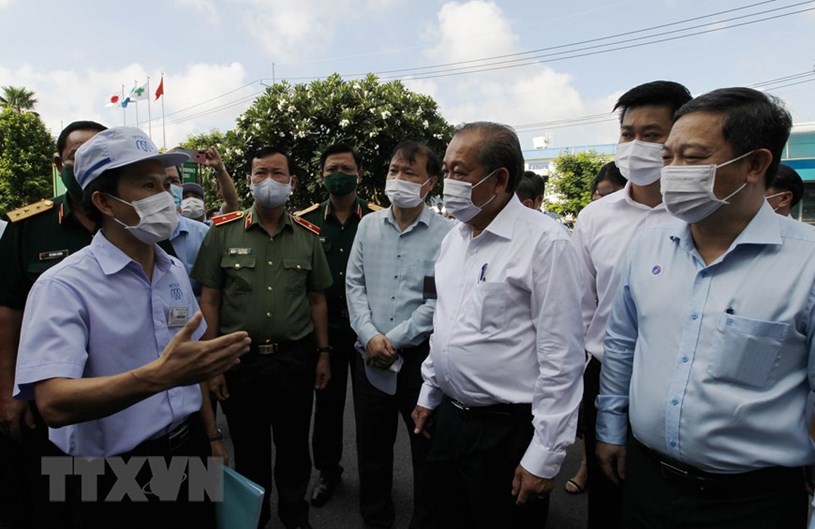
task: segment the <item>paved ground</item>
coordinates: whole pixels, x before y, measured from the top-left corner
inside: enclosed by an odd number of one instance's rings
[[[311,509],[310,522],[315,529],[363,529],[363,523],[358,511],[358,481],[356,469],[356,452],[352,404],[349,397],[345,412],[345,445],[342,464],[345,469],[343,481],[330,502],[322,507]],[[581,460],[582,442],[578,441],[570,450],[551,498],[549,518],[546,529],[582,529],[586,527],[586,494],[569,495],[563,489],[566,480],[573,476],[579,466]],[[397,512],[394,529],[407,529],[412,502],[412,479],[407,432],[400,421],[401,427],[394,450],[395,458],[393,497]],[[273,490],[272,499],[272,519],[267,528],[281,528],[282,525],[277,517],[276,495]],[[227,438],[227,447],[232,450],[224,418],[219,414],[218,421]],[[316,471],[312,476],[312,484],[317,478]]]

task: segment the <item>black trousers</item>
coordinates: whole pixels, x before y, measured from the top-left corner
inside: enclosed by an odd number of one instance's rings
[[[360,484],[360,512],[367,525],[381,527],[392,527],[396,515],[392,498],[393,464],[393,451],[400,415],[408,431],[410,441],[413,476],[414,507],[409,528],[414,529],[430,527],[429,494],[425,471],[425,463],[430,444],[426,438],[413,434],[414,426],[411,414],[416,404],[422,384],[421,365],[430,350],[427,341],[416,347],[402,349],[400,353],[404,362],[397,378],[397,390],[395,395],[389,395],[374,387],[368,380],[361,357],[356,367],[355,406],[357,449]]]
[[[440,528],[494,529],[498,528],[543,529],[548,515],[549,494],[542,499],[532,498],[522,506],[517,506],[511,492],[514,474],[533,436],[531,411],[524,415],[487,415],[462,413],[446,397],[433,416],[434,426],[431,451],[427,459],[427,477],[430,491],[431,509],[434,526]]]
[[[306,339],[282,351],[269,355],[248,354],[243,356],[239,365],[227,372],[229,399],[221,402],[234,446],[235,467],[238,472],[265,488],[265,495],[258,527],[263,528],[270,519],[269,499],[272,487],[272,431],[275,451],[274,477],[278,493],[279,516],[285,527],[295,527],[308,520],[309,505],[305,498],[311,472],[311,462],[309,450],[309,432],[314,390],[313,389],[317,354],[312,339]]]
[[[77,510],[81,529],[141,529],[152,526],[166,527],[178,519],[183,526],[210,529],[215,528],[215,504],[204,495],[204,501],[189,500],[190,479],[185,479],[181,484],[175,499],[171,501],[162,501],[155,491],[151,494],[151,481],[154,475],[146,462],[135,478],[142,491],[146,491],[147,501],[133,501],[126,495],[121,501],[81,501],[82,482],[77,476],[69,481],[69,501]],[[168,468],[173,457],[184,457],[207,458],[211,453],[210,444],[199,414],[192,414],[187,423],[188,430],[180,443],[170,442],[168,434],[159,440],[147,440],[128,453],[117,456],[129,462],[133,456],[162,456]],[[106,472],[98,478],[98,500],[111,496],[120,479],[110,467],[106,467]]]
[[[771,475],[744,476],[711,486],[698,487],[699,483],[668,471],[630,435],[626,453],[627,478],[624,493],[623,527],[634,529],[805,529],[807,521],[807,497],[803,469],[784,469],[777,467]]]
[[[587,482],[588,506],[588,529],[615,529],[620,527],[622,512],[622,499],[623,487],[615,484],[607,478],[602,469],[595,453],[596,447],[596,432],[597,412],[595,401],[599,393],[599,388],[601,364],[597,359],[591,358],[584,373],[583,411],[584,415],[584,443],[588,476]]]
[[[65,502],[49,502],[49,487],[48,476],[43,475],[41,465],[42,457],[52,457],[66,455],[48,439],[48,428],[37,411],[34,402],[29,402],[37,425],[33,430],[23,426],[20,442],[0,434],[0,528],[21,529],[55,529],[75,527],[77,523],[72,507]]]
[[[338,478],[342,471],[340,465],[344,443],[343,428],[349,366],[353,382],[354,365],[359,354],[354,347],[356,336],[350,329],[342,331],[329,329],[329,342],[333,348],[331,355],[331,380],[327,387],[315,392],[314,428],[312,435],[312,449],[315,469],[333,478]]]

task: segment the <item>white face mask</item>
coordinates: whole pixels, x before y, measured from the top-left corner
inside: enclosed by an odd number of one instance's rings
[[[286,184],[281,183],[270,177],[257,184],[250,184],[250,190],[258,204],[265,208],[272,209],[285,204],[291,194],[291,176]]]
[[[113,218],[136,238],[146,244],[153,244],[169,238],[177,227],[179,221],[175,203],[172,194],[168,192],[161,192],[146,198],[132,202],[128,202],[112,195],[107,196],[134,208],[140,219],[139,223],[135,226],[130,226],[115,218]]]
[[[474,185],[467,182],[445,178],[443,189],[443,203],[447,212],[462,223],[466,223],[480,213],[483,207],[490,203],[495,198],[494,194],[487,202],[477,207],[472,201],[472,190],[489,178],[495,173],[496,169],[487,175]]]
[[[663,164],[662,159],[662,152],[663,144],[646,142],[636,140],[628,142],[617,144],[614,161],[622,175],[638,186],[647,186],[659,180]]]
[[[197,197],[189,197],[182,200],[181,207],[181,214],[188,218],[197,219],[205,215],[205,205],[203,200]]]
[[[717,169],[747,157],[755,151],[751,151],[719,165],[666,166],[662,168],[661,191],[666,208],[670,214],[690,224],[695,223],[709,216],[723,205],[729,204],[728,200],[734,196],[746,186],[746,182],[723,199],[718,199],[713,191]]]
[[[170,189],[176,207],[181,207],[183,198],[183,187],[175,184],[171,184]]]
[[[414,208],[423,202],[424,198],[421,194],[421,188],[431,179],[430,178],[421,184],[398,179],[390,179],[386,180],[385,193],[392,204],[400,208]]]

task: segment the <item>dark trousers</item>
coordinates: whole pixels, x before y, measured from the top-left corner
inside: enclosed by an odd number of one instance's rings
[[[274,477],[278,493],[279,516],[285,527],[295,527],[307,521],[309,506],[305,498],[311,471],[311,462],[309,450],[309,432],[313,398],[316,357],[316,351],[312,340],[305,340],[272,355],[249,354],[242,356],[240,364],[227,373],[229,399],[221,402],[234,446],[235,467],[238,472],[266,489],[258,527],[264,527],[270,518],[269,500],[272,487],[272,431],[275,451]]]
[[[21,529],[37,529],[68,528],[77,526],[71,507],[65,502],[50,502],[48,475],[43,475],[41,464],[42,457],[66,456],[48,437],[48,428],[31,401],[30,405],[35,418],[36,428],[32,430],[23,425],[21,440],[17,441],[0,434],[0,528]]]
[[[151,481],[153,476],[148,463],[144,463],[136,477],[136,481],[146,496],[147,501],[133,501],[127,495],[119,501],[104,501],[116,486],[120,478],[108,465],[105,473],[98,478],[98,501],[81,501],[82,482],[78,479],[69,480],[69,500],[78,510],[81,529],[142,529],[153,526],[166,528],[175,519],[182,526],[209,529],[215,529],[215,504],[205,496],[205,501],[189,500],[190,481],[186,478],[181,484],[174,501],[162,501],[155,492],[151,494]],[[190,457],[207,458],[211,453],[210,444],[198,413],[191,415],[187,423],[187,432],[180,443],[171,442],[168,434],[157,440],[145,441],[130,452],[117,456],[128,462],[133,457],[163,456],[168,469],[173,457]]]
[[[315,469],[333,478],[338,478],[342,471],[340,465],[343,448],[343,427],[348,378],[349,365],[353,383],[354,364],[359,355],[354,346],[357,336],[349,329],[342,331],[329,329],[329,342],[333,348],[331,355],[331,380],[327,387],[315,392],[314,428],[312,435],[312,447]]]
[[[492,529],[497,528],[544,529],[548,513],[549,494],[542,499],[531,498],[522,506],[517,506],[511,492],[515,471],[532,439],[533,431],[531,411],[524,415],[491,415],[460,412],[446,397],[433,416],[434,425],[431,450],[427,460],[427,477],[430,491],[432,519],[436,528]]]
[[[397,390],[395,395],[389,395],[374,387],[368,380],[362,360],[356,366],[355,406],[357,449],[360,484],[360,511],[365,522],[371,526],[392,527],[396,515],[392,498],[393,464],[393,448],[396,438],[400,414],[409,434],[413,473],[414,505],[410,528],[415,529],[430,527],[428,488],[425,472],[425,462],[430,443],[425,437],[413,435],[414,425],[411,414],[416,404],[422,384],[421,365],[428,353],[429,347],[427,340],[420,346],[402,349],[400,353],[404,362],[397,378]]]
[[[588,476],[587,482],[588,506],[588,529],[615,529],[620,527],[622,512],[622,486],[615,485],[612,481],[608,479],[602,469],[595,453],[596,447],[596,430],[597,412],[595,401],[599,393],[599,388],[601,364],[597,359],[591,358],[584,373],[583,411],[584,415],[584,443]]]
[[[780,529],[805,529],[807,520],[807,498],[803,469],[784,469],[777,467],[768,475],[746,475],[713,485],[699,485],[698,480],[689,480],[669,471],[645,448],[630,436],[626,452],[626,484],[624,492],[623,527],[634,529]]]

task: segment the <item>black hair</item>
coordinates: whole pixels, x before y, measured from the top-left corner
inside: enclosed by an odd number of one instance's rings
[[[792,193],[793,197],[790,207],[794,207],[801,199],[804,193],[804,186],[801,176],[791,167],[783,163],[778,165],[778,168],[774,175],[767,180],[767,188],[773,188],[782,191],[788,191]]]
[[[456,127],[455,135],[471,132],[477,132],[483,135],[484,140],[478,151],[478,162],[487,168],[486,175],[499,168],[506,168],[509,174],[507,189],[507,193],[514,193],[520,183],[524,170],[524,160],[518,137],[514,130],[507,125],[491,122],[472,122]]]
[[[344,143],[336,143],[325,149],[322,153],[319,160],[319,169],[322,174],[324,168],[326,159],[330,156],[334,154],[351,153],[359,170],[363,168],[362,157],[358,151],[348,144]]]
[[[633,108],[652,105],[669,107],[672,115],[681,107],[693,98],[687,87],[672,81],[659,80],[639,85],[625,92],[617,101],[612,111],[620,110],[619,118],[621,124],[627,110]]]
[[[101,228],[104,216],[93,203],[92,196],[96,191],[106,194],[118,197],[118,183],[127,166],[108,170],[104,172],[98,177],[87,185],[83,191],[82,202],[82,207],[83,211],[94,224],[96,228]]]
[[[521,180],[515,192],[520,201],[529,200],[535,200],[543,195],[545,190],[545,178],[532,171],[525,171]]]
[[[250,155],[247,159],[247,172],[251,175],[253,161],[256,159],[261,159],[269,157],[276,154],[280,154],[286,159],[288,172],[290,176],[294,174],[294,166],[288,154],[276,147],[272,146],[265,146],[250,154]]]
[[[626,185],[627,180],[621,173],[614,161],[610,161],[602,166],[594,180],[592,190],[592,194],[596,191],[599,184],[604,181],[612,182],[616,186],[621,188]]]
[[[753,89],[742,87],[716,89],[702,95],[683,105],[675,114],[675,120],[693,112],[704,112],[723,115],[722,136],[732,149],[734,157],[759,149],[768,149],[772,154],[772,160],[765,173],[765,184],[768,185],[771,178],[777,171],[783,149],[788,139],[792,123],[791,116],[778,98]]]
[[[426,171],[429,176],[441,176],[441,161],[436,153],[425,144],[411,140],[404,140],[397,145],[393,150],[390,157],[391,160],[397,156],[402,159],[414,164],[418,155],[424,155],[426,159]]]
[[[108,129],[95,121],[85,121],[75,121],[67,125],[60,133],[57,139],[56,148],[57,146],[57,154],[62,158],[62,153],[65,148],[68,136],[73,132],[79,130],[93,130],[100,132]]]

